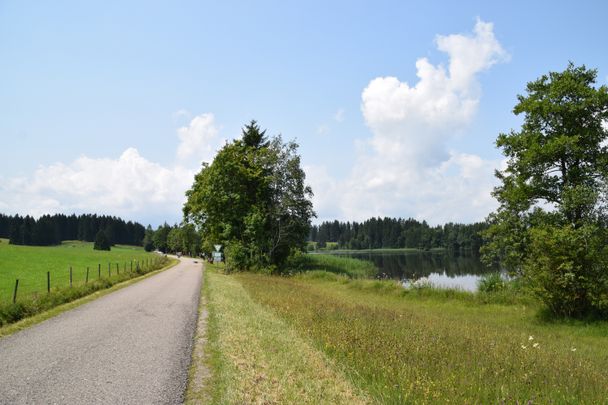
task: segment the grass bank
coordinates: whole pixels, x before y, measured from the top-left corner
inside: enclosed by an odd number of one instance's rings
[[[207,344],[205,356],[193,359],[203,363],[197,367],[208,367],[211,371],[206,381],[201,384],[190,384],[186,396],[187,402],[220,404],[263,403],[355,404],[368,402],[367,398],[358,391],[321,349],[315,348],[308,338],[304,338],[272,309],[252,299],[239,277],[229,276],[216,271],[214,266],[207,265],[203,287],[203,296],[207,303],[208,312],[206,338]],[[196,369],[190,375],[197,374]]]
[[[608,377],[604,371],[608,366],[608,323],[547,323],[538,319],[536,307],[513,305],[482,304],[456,296],[446,300],[435,295],[424,298],[417,294],[397,293],[385,282],[325,277],[316,275],[293,278],[272,277],[253,274],[239,274],[234,277],[256,304],[283,320],[302,339],[313,342],[313,346],[334,361],[335,366],[349,377],[353,385],[367,392],[371,398],[380,403],[515,403],[602,403],[608,396]]]
[[[424,287],[405,290],[393,281],[371,280],[351,278],[345,270],[330,272],[319,269],[324,262],[314,262],[318,256],[312,254],[311,271],[293,271],[290,278],[247,273],[224,275],[215,271],[207,271],[204,295],[208,301],[208,350],[204,363],[210,372],[205,393],[212,403],[328,403],[357,401],[376,403],[561,403],[591,404],[604,403],[608,395],[608,322],[548,321],[539,316],[540,303],[513,287],[497,288],[495,292],[473,293]],[[325,382],[343,388],[327,392]],[[346,267],[332,261],[330,267]]]

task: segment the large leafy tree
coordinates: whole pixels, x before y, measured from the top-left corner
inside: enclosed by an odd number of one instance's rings
[[[527,85],[527,94],[518,96],[518,102],[514,109],[516,115],[523,114],[524,120],[521,130],[499,135],[496,144],[507,158],[506,169],[496,174],[501,183],[493,192],[501,207],[489,217],[491,225],[485,235],[488,244],[483,249],[486,260],[499,260],[513,272],[526,278],[551,310],[557,314],[582,316],[594,312],[606,313],[608,309],[608,261],[605,200],[608,169],[608,151],[605,144],[608,134],[605,126],[608,118],[608,90],[607,86],[595,87],[597,72],[584,66],[576,67],[571,62],[565,71],[546,74]]]
[[[188,192],[184,212],[186,221],[195,223],[202,231],[204,249],[209,252],[214,244],[226,245],[226,253],[229,264],[236,269],[259,268],[280,268],[293,249],[303,249],[309,231],[311,219],[314,215],[310,198],[313,192],[305,183],[305,175],[301,167],[296,142],[284,143],[280,135],[269,140],[254,120],[243,130],[242,137],[227,144],[220,150],[211,164],[204,164],[200,172],[196,175],[194,184]]]

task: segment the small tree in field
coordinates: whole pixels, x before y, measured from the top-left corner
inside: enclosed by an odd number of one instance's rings
[[[489,216],[490,227],[484,234],[487,243],[482,252],[486,260],[499,260],[513,272],[525,278],[533,289],[553,313],[564,316],[585,316],[591,314],[608,315],[608,218],[606,206],[608,165],[608,151],[606,147],[608,110],[608,89],[605,85],[595,89],[596,71],[570,64],[564,72],[553,72],[527,84],[527,95],[519,97],[513,113],[525,115],[521,130],[499,135],[496,144],[507,158],[507,169],[496,174],[502,184],[495,189],[493,194],[500,204],[499,210]]]
[[[94,250],[101,250],[110,251],[111,249],[111,244],[106,234],[103,230],[99,230],[97,234],[96,235],[94,243]]]

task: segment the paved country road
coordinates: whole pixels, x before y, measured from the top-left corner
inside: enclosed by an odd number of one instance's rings
[[[177,266],[124,288],[10,336],[0,339],[0,404],[174,404],[182,402],[191,354],[193,336],[196,324],[202,271],[202,264],[184,258]]]

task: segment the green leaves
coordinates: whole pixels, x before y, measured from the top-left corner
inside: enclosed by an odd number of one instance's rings
[[[203,244],[208,246],[217,243],[225,244],[228,263],[240,270],[247,268],[263,269],[272,266],[281,266],[292,250],[303,248],[313,214],[311,198],[313,192],[305,184],[305,175],[300,166],[300,159],[297,153],[298,145],[293,142],[283,143],[281,136],[268,139],[253,120],[243,131],[243,138],[224,145],[210,165],[204,165],[187,194],[188,199],[184,207],[185,219],[194,223],[203,231],[204,239]]]
[[[518,103],[513,110],[516,115],[525,114],[521,130],[499,135],[496,144],[507,158],[507,168],[496,175],[502,184],[495,189],[493,194],[500,204],[499,210],[488,218],[492,226],[483,234],[486,242],[483,252],[486,261],[499,260],[514,273],[524,275],[536,288],[538,294],[555,314],[577,316],[600,309],[601,299],[591,298],[599,294],[588,281],[602,279],[600,275],[606,273],[607,258],[602,247],[608,240],[606,232],[605,180],[608,173],[608,151],[604,145],[608,138],[608,133],[602,124],[608,121],[608,90],[605,86],[594,88],[597,72],[583,66],[575,67],[571,62],[565,71],[550,73],[527,85],[527,95],[518,97]],[[584,242],[586,250],[582,253],[578,244]],[[608,291],[608,282],[600,286]]]

